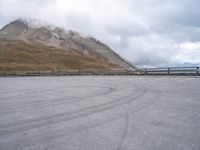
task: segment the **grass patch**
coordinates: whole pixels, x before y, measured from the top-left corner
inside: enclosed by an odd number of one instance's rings
[[[119,66],[111,63],[105,62],[99,59],[91,57],[87,57],[79,54],[72,50],[67,51],[63,49],[61,49],[45,46],[41,44],[32,44],[26,43],[22,41],[17,41],[1,40],[0,43],[0,70],[3,71],[28,71],[49,70],[58,70],[79,69],[104,69],[119,68]]]

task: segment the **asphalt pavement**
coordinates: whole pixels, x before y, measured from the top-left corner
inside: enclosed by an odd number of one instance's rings
[[[61,77],[30,77],[0,78],[0,150],[200,150],[200,78],[196,77],[160,76],[65,76]]]

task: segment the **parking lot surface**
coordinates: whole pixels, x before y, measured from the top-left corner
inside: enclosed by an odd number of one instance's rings
[[[64,76],[62,77],[28,77],[6,78],[0,78],[0,150],[200,150],[200,78],[196,77],[147,76]]]

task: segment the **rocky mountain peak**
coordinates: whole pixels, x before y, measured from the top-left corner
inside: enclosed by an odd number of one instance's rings
[[[46,25],[42,26],[38,25],[35,26],[32,24],[22,20],[16,20],[3,27],[0,31],[0,39],[17,40],[23,41],[28,43],[37,44],[43,44],[43,45],[57,48],[67,50],[65,51],[73,50],[75,54],[76,53],[80,54],[84,56],[96,58],[109,63],[116,64],[124,68],[133,68],[135,67],[128,63],[116,53],[108,46],[102,42],[92,37],[87,37],[83,36],[77,32],[72,30],[65,30],[64,28],[56,27],[50,25]]]
[[[65,29],[60,27],[56,27],[53,31],[55,36],[58,38],[64,38],[62,39],[66,38],[67,34]]]
[[[12,22],[7,25],[1,29],[1,30],[4,35],[9,34],[14,35],[19,34],[24,31],[27,31],[29,28],[26,22],[21,20],[16,20]]]

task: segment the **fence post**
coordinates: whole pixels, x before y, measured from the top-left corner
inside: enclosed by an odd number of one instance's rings
[[[78,73],[78,75],[81,75],[81,72],[79,68]]]
[[[145,68],[145,76],[147,73],[147,68]]]
[[[168,68],[168,74],[170,74],[170,68]]]
[[[199,73],[200,70],[199,69],[200,67],[197,67],[197,75],[199,75],[200,71]]]

